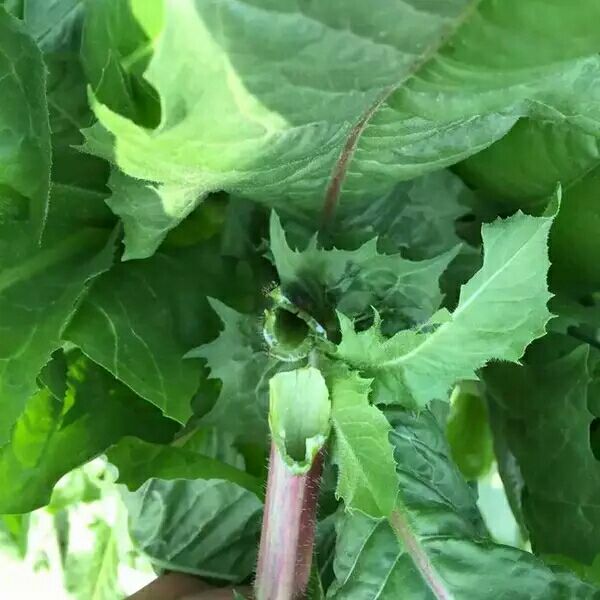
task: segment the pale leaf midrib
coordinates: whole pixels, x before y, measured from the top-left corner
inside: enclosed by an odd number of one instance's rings
[[[454,324],[457,317],[465,311],[489,286],[496,278],[502,274],[505,270],[521,253],[532,241],[546,222],[544,218],[542,222],[534,232],[505,263],[488,278],[483,283],[470,297],[462,306],[460,304],[452,314],[451,319],[445,322],[432,333],[420,344],[407,353],[403,355],[381,362],[376,368],[380,370],[398,365],[404,363],[420,353],[425,347],[429,345],[436,339],[438,334]]]

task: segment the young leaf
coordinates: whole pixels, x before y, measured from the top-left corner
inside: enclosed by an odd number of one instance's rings
[[[167,481],[152,479],[134,493],[126,492],[125,497],[130,517],[130,533],[137,547],[146,553],[158,566],[172,570],[193,573],[205,578],[234,582],[241,582],[252,573],[256,563],[256,551],[260,529],[262,503],[254,494],[226,481],[179,480]]]
[[[523,513],[534,551],[547,554],[563,554],[588,565],[600,551],[600,513],[594,500],[600,492],[600,475],[596,451],[595,424],[600,414],[597,403],[598,387],[597,358],[590,355],[589,346],[581,345],[559,357],[552,356],[562,343],[560,335],[545,338],[537,349],[539,356],[529,356],[528,364],[520,367],[509,365],[490,365],[484,372],[485,383],[493,401],[509,447],[516,458],[523,480],[521,497]]]
[[[341,204],[338,208],[335,220],[331,226],[333,240],[343,248],[356,247],[377,236],[380,249],[389,255],[402,250],[406,257],[416,260],[433,258],[457,247],[462,241],[456,233],[456,220],[468,212],[468,202],[473,194],[458,177],[448,170],[441,170],[398,185],[389,192],[374,200],[369,198]]]
[[[392,518],[393,527],[386,521],[358,514],[347,514],[339,519],[335,565],[336,580],[327,594],[330,599],[359,598],[396,599],[400,597],[417,598],[492,600],[502,596],[535,600],[553,600],[598,598],[598,590],[563,570],[554,570],[532,554],[492,542],[487,535],[476,505],[476,495],[450,460],[443,430],[430,411],[425,410],[418,416],[399,410],[388,413],[393,429],[390,438],[395,448],[401,500]]]
[[[454,312],[440,311],[424,325],[415,330],[401,331],[389,339],[383,338],[379,319],[368,331],[356,332],[350,320],[341,314],[342,341],[338,348],[338,356],[375,378],[375,390],[378,402],[399,403],[409,406],[423,407],[431,400],[445,398],[451,385],[462,379],[477,379],[475,371],[493,359],[517,362],[529,343],[544,334],[546,324],[550,316],[547,306],[550,295],[547,288],[546,277],[549,265],[547,254],[547,239],[553,216],[534,217],[518,213],[512,217],[482,226],[484,261],[481,269],[462,287],[458,306]]]
[[[0,130],[2,134],[2,150],[0,158],[0,221],[6,212],[10,215],[28,215],[39,238],[44,228],[47,214],[50,179],[51,151],[47,101],[45,96],[46,74],[40,50],[27,34],[23,25],[11,16],[0,5],[0,79],[2,83],[2,93],[0,99]]]
[[[324,379],[319,370],[313,366],[275,374],[269,381],[269,426],[276,448],[287,467],[296,475],[302,475],[308,473],[318,453],[327,441],[330,429],[331,404],[327,387]]]
[[[332,419],[334,431],[333,460],[338,466],[339,472],[336,494],[343,499],[348,509],[356,509],[373,517],[385,517],[390,516],[395,506],[397,495],[397,480],[393,450],[388,438],[391,428],[385,416],[369,402],[370,381],[362,378],[355,372],[344,372],[334,378],[332,384]]]
[[[276,214],[272,212],[270,231],[271,250],[284,292],[293,297],[298,293],[309,301],[318,315],[332,301],[342,313],[354,317],[364,315],[374,304],[384,311],[389,311],[393,319],[408,319],[410,323],[426,320],[439,307],[442,297],[438,282],[440,276],[457,253],[458,246],[434,258],[415,262],[405,259],[399,254],[385,255],[377,250],[377,240],[373,238],[356,250],[350,251],[334,249],[326,250],[317,247],[316,237],[312,239],[307,248],[301,252],[293,250],[288,245],[283,228]]]
[[[222,383],[220,394],[215,406],[203,419],[204,423],[236,435],[239,439],[256,442],[262,445],[266,444],[268,429],[267,421],[269,397],[268,387],[270,378],[284,368],[293,368],[294,364],[288,363],[284,366],[264,351],[264,344],[259,327],[260,323],[256,317],[240,314],[217,300],[210,300],[211,305],[222,321],[224,329],[214,341],[190,351],[186,357],[202,358],[206,359],[213,379],[220,379]]]
[[[10,441],[0,448],[0,513],[21,513],[31,511],[48,502],[54,484],[65,474],[101,453],[125,435],[135,435],[151,441],[169,442],[175,434],[176,427],[173,422],[162,418],[155,408],[143,401],[101,368],[81,356],[70,364],[66,381],[66,394],[58,398],[47,388],[40,390],[28,401],[11,434]]]

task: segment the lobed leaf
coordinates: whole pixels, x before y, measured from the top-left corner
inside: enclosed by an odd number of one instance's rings
[[[374,376],[377,401],[422,408],[431,400],[445,398],[450,387],[461,379],[477,379],[475,371],[492,359],[518,362],[529,343],[544,334],[546,324],[550,316],[547,306],[550,295],[547,288],[546,275],[549,265],[547,254],[547,238],[554,216],[532,217],[521,213],[507,219],[484,225],[482,231],[484,250],[483,267],[462,287],[458,305],[454,312],[440,311],[418,329],[401,331],[389,339],[383,338],[379,319],[368,331],[356,332],[349,318],[340,314],[342,337],[337,353],[338,357]]]

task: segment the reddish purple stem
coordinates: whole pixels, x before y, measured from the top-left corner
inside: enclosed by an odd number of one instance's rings
[[[315,534],[316,513],[323,460],[322,452],[317,455],[309,472],[304,475],[294,475],[286,465],[273,442],[271,448],[270,465],[255,588],[256,600],[297,600],[304,597],[309,582]]]

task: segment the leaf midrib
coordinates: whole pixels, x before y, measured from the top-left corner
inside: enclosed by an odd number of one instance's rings
[[[426,48],[422,55],[415,60],[404,75],[399,81],[386,87],[376,99],[361,115],[350,131],[340,154],[332,169],[324,200],[322,221],[325,225],[333,216],[342,189],[346,178],[348,168],[351,163],[361,137],[374,116],[390,97],[394,93],[403,85],[411,79],[443,49],[484,0],[472,0],[456,18],[453,23],[442,29],[437,39]]]
[[[489,286],[496,278],[502,274],[532,241],[546,222],[545,218],[535,231],[505,263],[488,278],[482,284],[461,307],[460,303],[452,315],[451,319],[442,324],[438,329],[425,338],[423,342],[404,355],[382,362],[377,368],[379,370],[395,366],[405,362],[417,355],[436,338],[438,334],[454,324],[457,317],[465,311]]]

